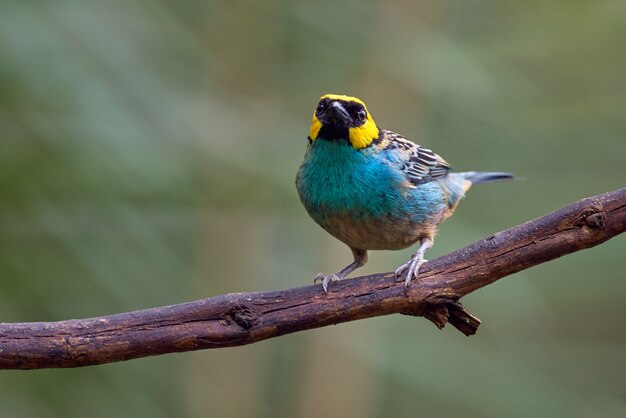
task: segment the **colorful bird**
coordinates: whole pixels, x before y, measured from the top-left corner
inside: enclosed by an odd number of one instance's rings
[[[452,214],[468,189],[474,184],[513,178],[513,174],[498,172],[471,172],[453,173],[449,164],[437,154],[412,142],[396,133],[378,128],[363,102],[357,98],[343,95],[327,94],[322,96],[314,113],[305,156],[296,177],[296,184],[300,199],[313,220],[332,235],[350,247],[355,260],[335,274],[326,275],[319,273],[313,282],[320,280],[326,293],[330,282],[340,280],[366,263],[368,250],[400,250],[419,242],[419,247],[410,260],[395,270],[396,280],[406,271],[405,284],[408,288],[424,262],[424,252],[432,246],[437,225]]]

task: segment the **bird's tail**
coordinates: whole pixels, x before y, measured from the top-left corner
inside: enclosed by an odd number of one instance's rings
[[[504,172],[463,172],[465,173],[460,173],[465,179],[470,181],[473,184],[485,183],[505,180],[514,179],[515,177],[513,174]]]
[[[473,184],[490,182],[514,179],[516,177],[513,174],[504,172],[461,172],[459,173],[450,173],[445,177],[445,181],[440,183],[447,198],[448,206],[450,209],[448,216],[453,212],[456,206]]]

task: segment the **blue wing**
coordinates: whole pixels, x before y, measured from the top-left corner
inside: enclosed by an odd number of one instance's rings
[[[380,152],[387,156],[390,162],[403,172],[406,178],[411,184],[415,186],[445,177],[451,170],[451,166],[441,157],[431,150],[418,145],[398,134],[393,132],[384,130],[382,139],[380,142]]]

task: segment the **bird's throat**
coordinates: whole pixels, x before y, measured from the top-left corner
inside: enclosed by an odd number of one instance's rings
[[[344,141],[349,144],[349,130],[345,125],[341,125],[332,123],[325,123],[321,128],[318,134],[318,139],[332,141]]]

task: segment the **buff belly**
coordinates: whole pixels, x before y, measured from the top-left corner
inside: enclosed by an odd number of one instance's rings
[[[381,219],[357,219],[350,214],[325,216],[319,223],[326,231],[352,248],[371,250],[397,250],[409,247],[426,237],[433,239],[437,222],[436,219],[418,223],[403,220]]]

